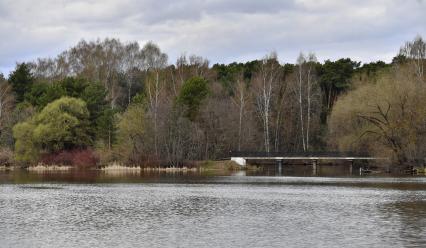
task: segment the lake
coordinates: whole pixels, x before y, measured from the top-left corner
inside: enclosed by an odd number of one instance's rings
[[[51,173],[0,172],[0,247],[426,247],[426,177],[355,177],[343,176],[333,177],[265,176],[265,173],[251,174],[243,172],[231,173],[177,173],[173,174],[108,172],[49,172]]]

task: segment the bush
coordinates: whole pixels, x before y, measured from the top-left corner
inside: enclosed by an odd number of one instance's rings
[[[99,161],[99,159],[93,151],[89,149],[82,150],[80,149],[76,149],[74,150],[64,150],[56,153],[46,154],[41,156],[40,162],[47,165],[64,165],[80,167],[93,167],[97,165]]]
[[[374,80],[366,82],[339,99],[335,104],[329,120],[329,143],[332,148],[336,148],[341,151],[353,151],[370,154],[380,157],[392,157],[394,161],[401,165],[414,162],[418,159],[426,156],[426,84],[413,72],[413,68],[406,65],[398,65],[389,71],[385,71]]]
[[[90,82],[84,79],[80,78],[67,77],[58,82],[50,83],[38,83],[33,85],[30,90],[25,95],[25,100],[40,111],[50,103],[53,102],[63,97],[69,97],[78,98],[84,101],[90,114],[89,123],[90,121],[90,128],[89,133],[92,139],[97,140],[108,141],[113,138],[111,132],[113,129],[113,112],[110,107],[109,103],[105,100],[107,95],[107,91],[103,85],[99,83]]]
[[[149,143],[146,137],[146,127],[147,125],[145,117],[145,109],[143,105],[139,104],[134,104],[129,106],[127,110],[123,114],[118,124],[118,143],[115,149],[117,153],[121,155],[122,159],[126,161],[126,163],[133,164],[139,164],[143,162],[147,159],[145,155],[148,148],[149,149],[148,145]]]
[[[26,121],[16,124],[13,129],[13,134],[16,141],[15,146],[15,152],[17,161],[28,162],[36,161],[40,154],[44,151],[53,154],[63,150],[71,150],[84,148],[92,144],[92,140],[90,136],[89,115],[86,104],[83,100],[69,97],[63,97],[53,102],[48,104],[42,111]]]
[[[116,153],[114,150],[105,148],[101,148],[96,150],[96,155],[99,160],[98,163],[103,166],[105,166],[109,164],[120,160],[121,158],[121,154]]]
[[[12,150],[6,148],[2,148],[1,150],[0,148],[0,166],[10,166],[14,164],[14,158],[13,160],[14,155]]]

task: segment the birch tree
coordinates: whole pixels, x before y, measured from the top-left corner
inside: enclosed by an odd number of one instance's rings
[[[141,52],[137,42],[123,43],[117,39],[107,39],[102,40],[90,41],[82,40],[75,46],[61,53],[55,58],[38,59],[37,61],[31,64],[32,70],[37,78],[44,81],[54,82],[69,77],[79,77],[84,78],[92,82],[99,82],[107,89],[108,93],[106,99],[110,104],[112,109],[115,109],[122,98],[127,98],[124,102],[128,102],[134,88],[135,79],[134,77],[136,72],[142,70],[142,64]],[[123,75],[125,79],[125,87],[122,83]]]
[[[271,105],[273,96],[273,92],[276,86],[278,78],[280,66],[278,62],[276,53],[272,53],[266,56],[261,62],[259,70],[255,76],[253,82],[255,91],[256,99],[256,103],[257,111],[262,122],[264,137],[264,147],[266,152],[270,152],[270,136],[271,114]]]
[[[320,89],[316,77],[315,67],[314,67],[317,62],[316,57],[312,52],[307,57],[301,52],[297,60],[297,78],[298,92],[299,114],[300,125],[302,144],[303,151],[309,151],[310,147],[310,138],[313,116],[318,113],[318,109],[313,107],[319,107]]]
[[[317,81],[315,75],[315,70],[314,66],[317,61],[315,54],[311,53],[308,55],[308,59],[307,80],[307,114],[306,135],[306,151],[309,151],[310,145],[311,120],[314,113],[313,110],[313,103],[315,103],[315,100],[319,98],[318,91],[314,91],[319,88],[318,87]],[[320,103],[316,101],[317,105]],[[317,97],[316,99],[314,98]]]
[[[147,71],[148,77],[146,81],[146,91],[149,108],[153,122],[154,128],[154,143],[155,155],[158,156],[158,113],[160,101],[160,95],[162,91],[164,85],[160,79],[160,74],[161,70],[165,68],[167,64],[167,55],[161,52],[158,46],[152,43],[153,42],[149,42],[143,47],[142,52],[144,59],[144,64]]]
[[[135,42],[136,43],[129,43],[124,47],[124,51],[123,60],[121,64],[121,70],[124,75],[127,89],[127,101],[128,105],[131,103],[131,99],[133,95],[132,92],[136,79],[136,73],[143,70],[143,55],[139,48],[139,44]]]
[[[288,118],[291,116],[284,116],[285,114],[284,115],[285,108],[290,104],[287,102],[293,100],[288,97],[287,87],[288,85],[285,80],[281,80],[280,79],[280,83],[277,88],[276,93],[277,91],[277,96],[275,102],[275,127],[274,148],[276,153],[277,151],[278,153],[281,140],[281,136],[280,132],[283,128],[287,128],[288,127],[283,127],[282,122],[284,117]],[[284,75],[283,79],[286,76],[284,71]]]
[[[297,76],[298,84],[298,94],[299,112],[300,124],[302,143],[303,151],[306,151],[306,144],[304,128],[304,115],[302,98],[303,92],[303,86],[302,88],[303,82],[303,65],[304,65],[306,61],[305,57],[303,53],[300,53],[300,54],[297,60],[298,72],[298,78]]]
[[[244,80],[242,75],[238,75],[237,81],[234,87],[234,95],[232,99],[233,104],[238,108],[238,151],[241,151],[242,128],[244,114],[245,110],[248,96],[247,86]]]
[[[194,55],[190,55],[189,58],[189,65],[192,70],[192,76],[205,77],[207,76],[208,71],[209,61],[206,59],[200,56]]]
[[[172,89],[175,97],[179,94],[180,87],[184,84],[184,82],[192,77],[200,77],[207,78],[209,71],[209,61],[200,56],[192,55],[188,57],[184,53],[176,60],[175,70],[171,70],[170,72],[172,85]]]
[[[412,62],[414,66],[417,76],[422,80],[424,79],[424,63],[426,59],[426,44],[421,36],[417,36],[412,42],[406,42],[406,44],[402,47],[400,51],[400,55],[402,55],[410,59],[411,59]]]
[[[172,84],[172,88],[174,96],[177,97],[179,93],[179,91],[181,87],[187,79],[188,80],[191,76],[191,75],[189,63],[186,55],[184,54],[183,54],[177,59],[175,67],[177,69],[171,70],[170,71],[171,78]]]

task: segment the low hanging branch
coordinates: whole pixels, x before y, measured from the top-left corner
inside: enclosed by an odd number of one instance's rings
[[[403,153],[402,145],[398,137],[393,134],[393,129],[389,120],[389,113],[391,109],[390,103],[387,103],[387,107],[385,111],[379,104],[376,105],[377,111],[374,111],[369,114],[357,114],[358,117],[370,123],[379,129],[378,131],[366,130],[359,138],[359,139],[368,134],[374,134],[385,141],[385,145],[391,146],[390,147],[397,157],[400,163],[403,163],[406,159]]]

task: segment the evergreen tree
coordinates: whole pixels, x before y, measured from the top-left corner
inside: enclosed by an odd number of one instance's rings
[[[24,101],[24,97],[27,92],[30,91],[35,80],[32,74],[29,66],[25,63],[20,63],[22,64],[17,64],[16,70],[10,73],[9,78],[9,83],[11,84],[16,96],[16,102],[19,103]]]

